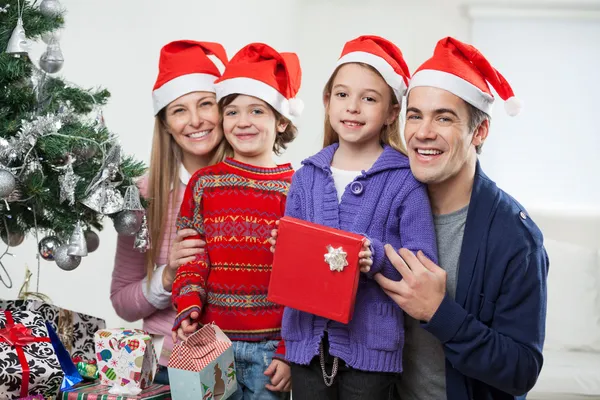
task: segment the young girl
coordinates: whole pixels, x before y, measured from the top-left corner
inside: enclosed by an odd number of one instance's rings
[[[206,241],[205,253],[179,268],[173,286],[173,303],[177,310],[173,336],[184,338],[203,324],[215,322],[234,343],[233,349],[238,371],[238,390],[233,399],[267,399],[279,397],[276,391],[290,391],[290,368],[284,360],[285,350],[280,331],[283,308],[266,300],[273,257],[269,249],[269,234],[278,219],[284,214],[286,198],[293,172],[290,164],[276,165],[272,152],[279,153],[295,137],[296,129],[290,120],[299,115],[299,100],[294,98],[299,89],[301,77],[299,61],[295,54],[278,52],[264,44],[254,43],[243,48],[233,57],[216,86],[225,137],[233,150],[233,156],[218,164],[198,171],[188,183],[177,224],[179,229],[194,228],[200,238]]]
[[[224,47],[216,43],[182,40],[169,43],[161,49],[158,76],[152,93],[155,119],[149,174],[139,181],[139,185],[142,195],[151,200],[147,211],[152,247],[144,254],[134,249],[134,237],[119,234],[111,286],[111,299],[114,309],[121,318],[130,322],[143,319],[143,329],[151,333],[165,335],[170,332],[175,314],[171,306],[171,288],[178,264],[167,263],[171,244],[180,242],[175,233],[175,218],[179,210],[185,187],[192,173],[198,169],[222,160],[225,152],[225,143],[219,120],[219,114],[213,82],[221,75],[218,68],[207,55],[214,55],[224,64],[228,63]],[[155,381],[161,383],[168,383],[167,364],[173,344],[168,336],[164,344]],[[181,251],[171,252],[175,260],[183,258],[197,251],[198,242],[186,241],[187,248],[182,242]]]
[[[405,150],[400,138],[398,118],[401,99],[408,85],[409,73],[399,49],[387,40],[373,36],[362,36],[345,44],[337,68],[324,88],[325,122],[324,149],[303,162],[303,167],[295,173],[288,197],[286,215],[365,235],[371,248],[362,252],[360,257],[373,256],[370,269],[363,262],[353,318],[348,325],[289,308],[284,311],[282,335],[286,343],[286,359],[291,362],[294,400],[341,399],[387,399],[397,374],[402,371],[403,327],[403,312],[380,288],[373,276],[380,273],[394,280],[402,279],[385,255],[383,244],[423,251],[431,259],[436,260],[436,245],[433,221],[426,189],[411,174]]]

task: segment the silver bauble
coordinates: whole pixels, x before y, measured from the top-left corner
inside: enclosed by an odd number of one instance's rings
[[[60,240],[55,236],[49,236],[44,238],[39,242],[38,246],[38,250],[41,257],[45,260],[49,261],[53,261],[55,257],[55,253],[57,248],[61,246]]]
[[[62,6],[58,0],[43,0],[40,5],[40,11],[44,16],[49,17],[55,17],[59,15],[62,11]]]
[[[142,216],[140,212],[134,211],[126,210],[118,213],[114,218],[114,225],[117,232],[122,235],[127,236],[134,236],[139,230],[141,226],[142,220]]]
[[[19,18],[16,26],[12,33],[6,48],[5,52],[9,54],[14,54],[15,56],[28,55],[29,48],[29,44],[27,40],[25,31],[23,27],[23,22],[21,18]]]
[[[47,48],[45,52],[41,55],[39,63],[41,69],[50,74],[56,73],[61,70],[64,64],[64,57],[62,53],[61,49],[57,41],[51,41]]]
[[[16,180],[13,174],[9,171],[5,169],[0,169],[0,198],[6,198],[15,190],[16,186]]]
[[[81,262],[81,257],[77,256],[72,256],[68,255],[68,245],[60,245],[55,252],[54,258],[56,263],[60,268],[64,270],[69,271],[73,270],[78,267]]]
[[[7,237],[4,232],[0,235],[3,242],[11,247],[15,247],[21,244],[24,240],[24,233],[22,232],[10,232],[7,239]]]
[[[84,232],[84,234],[87,246],[87,249],[89,253],[93,252],[98,249],[99,245],[99,237],[96,232],[92,231],[93,230],[89,230]]]

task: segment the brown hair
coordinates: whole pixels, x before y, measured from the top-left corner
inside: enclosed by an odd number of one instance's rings
[[[151,244],[150,250],[146,252],[146,260],[148,283],[151,280],[155,266],[155,261],[161,249],[160,244],[165,236],[170,238],[175,226],[166,226],[169,202],[178,197],[180,188],[179,182],[179,170],[182,158],[182,151],[180,147],[166,130],[166,108],[163,108],[155,118],[154,131],[148,180],[147,195],[149,202],[147,213]],[[219,162],[227,155],[226,141],[223,139],[215,149],[209,165]]]
[[[397,117],[391,124],[383,126],[380,135],[380,142],[390,146],[405,155],[407,154],[406,148],[401,139],[399,117]],[[339,141],[339,137],[330,124],[327,108],[325,111],[323,148]],[[341,67],[347,64],[343,64],[336,68],[324,87],[323,94],[323,98],[330,98],[331,96],[334,81]],[[399,105],[398,100],[394,93],[393,89],[388,85],[391,101],[389,107]],[[355,63],[374,72],[383,79],[382,75],[373,66],[360,62]]]
[[[273,150],[276,155],[280,155],[287,147],[287,145],[293,141],[297,134],[297,129],[291,121],[276,110],[269,104],[265,102],[275,115],[276,124],[283,122],[287,124],[286,129],[281,133],[277,132],[273,146]],[[232,103],[240,94],[235,93],[227,96],[223,98],[218,102],[221,127],[223,120],[223,112],[224,108]]]
[[[491,118],[488,114],[465,101],[469,117],[469,129],[470,133],[474,133],[475,130],[486,120],[491,122]],[[476,146],[476,153],[481,155],[483,143]]]

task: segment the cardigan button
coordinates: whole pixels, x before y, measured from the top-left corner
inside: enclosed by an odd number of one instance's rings
[[[363,186],[361,182],[355,181],[356,182],[352,182],[350,188],[353,194],[358,195],[360,195],[363,191]]]
[[[527,219],[527,216],[522,210],[519,214],[522,219],[525,220]]]

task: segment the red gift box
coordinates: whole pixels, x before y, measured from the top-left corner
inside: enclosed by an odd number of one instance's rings
[[[351,320],[359,281],[359,253],[365,238],[361,235],[340,230],[286,216],[280,220],[276,247],[268,292],[269,301],[347,324]]]

